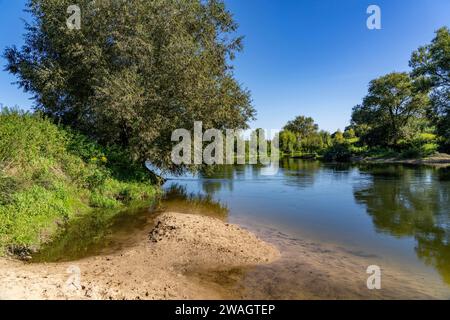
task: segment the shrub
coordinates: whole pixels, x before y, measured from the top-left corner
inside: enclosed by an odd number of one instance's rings
[[[434,154],[438,151],[439,147],[440,146],[436,143],[427,143],[421,146],[421,155],[424,156],[429,156]]]
[[[401,158],[408,159],[412,159],[421,157],[421,150],[418,148],[411,148],[403,151],[400,155]]]
[[[7,109],[0,111],[0,255],[10,246],[29,247],[37,247],[51,239],[60,226],[77,216],[90,213],[95,208],[120,208],[134,201],[141,201],[154,196],[155,190],[145,178],[145,170],[128,159],[126,152],[114,147],[104,148],[88,138],[57,126],[38,114],[31,114]],[[128,171],[124,170],[128,162]]]
[[[348,145],[344,144],[335,144],[326,151],[323,156],[324,160],[329,161],[346,162],[350,160],[352,156],[352,153]]]
[[[415,158],[426,157],[431,155],[437,152],[439,148],[438,138],[435,134],[429,133],[421,133],[416,135],[416,137],[410,141],[402,141],[401,147],[405,150],[401,153],[401,157],[406,158]]]

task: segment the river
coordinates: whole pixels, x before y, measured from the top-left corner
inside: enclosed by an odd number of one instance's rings
[[[216,284],[225,297],[234,298],[364,298],[391,298],[416,297],[409,291],[421,290],[431,297],[450,298],[450,169],[429,167],[386,164],[328,164],[321,162],[286,158],[281,160],[278,173],[271,176],[261,175],[261,167],[249,165],[220,166],[213,173],[169,178],[164,187],[166,194],[163,200],[150,209],[128,212],[104,224],[102,219],[80,226],[45,250],[37,260],[69,260],[122,248],[132,241],[130,234],[147,227],[149,219],[163,210],[212,215],[247,228],[280,248],[283,255],[282,261],[268,267],[222,272],[197,271],[189,275],[199,280]],[[367,291],[365,280],[367,265],[378,265],[385,273],[384,292],[371,296]],[[85,230],[95,230],[93,235]]]

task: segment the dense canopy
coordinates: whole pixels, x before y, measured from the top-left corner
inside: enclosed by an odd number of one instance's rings
[[[198,0],[106,0],[100,1],[82,0],[76,1],[81,10],[81,29],[72,30],[66,26],[67,8],[74,2],[70,0],[29,0],[28,7],[34,19],[27,26],[26,43],[22,48],[10,47],[4,53],[8,61],[7,70],[18,76],[18,84],[26,90],[34,94],[37,108],[57,121],[89,135],[101,143],[119,145],[127,149],[135,161],[149,160],[158,167],[178,172],[184,168],[174,167],[170,160],[172,144],[170,140],[172,131],[179,128],[191,129],[196,121],[203,121],[203,128],[246,128],[248,122],[255,114],[248,91],[235,80],[230,62],[242,47],[242,38],[235,36],[237,26],[221,0],[202,1]]]

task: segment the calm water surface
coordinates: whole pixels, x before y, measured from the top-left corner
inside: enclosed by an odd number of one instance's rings
[[[169,194],[181,194],[190,195],[191,199],[200,198],[216,201],[228,210],[228,220],[250,227],[256,223],[316,241],[338,244],[344,248],[368,256],[379,257],[380,265],[388,261],[410,269],[418,268],[437,275],[442,281],[450,286],[450,170],[446,168],[438,168],[396,165],[358,165],[326,164],[319,162],[294,159],[283,159],[278,173],[273,176],[264,176],[260,174],[260,168],[253,166],[225,166],[220,168],[213,174],[171,179],[166,185]]]
[[[299,287],[311,288],[315,297],[346,297],[346,288],[338,285],[336,290],[341,291],[322,296],[320,287],[316,288],[316,279],[310,284],[300,282],[312,277],[299,278],[304,260],[304,239],[319,244],[331,244],[360,258],[368,258],[370,262],[382,266],[395,265],[417,276],[420,286],[439,288],[439,297],[450,297],[450,169],[397,165],[353,165],[331,164],[293,159],[282,159],[277,175],[270,176],[261,175],[261,167],[251,165],[218,167],[215,173],[170,178],[165,185],[166,195],[160,204],[156,203],[151,209],[127,211],[119,215],[111,215],[107,212],[81,219],[68,227],[66,232],[34,257],[34,261],[68,261],[91,255],[106,254],[132,244],[138,232],[147,232],[155,216],[161,211],[174,211],[212,215],[246,227],[273,243],[294,243],[289,246],[290,253],[280,262],[269,268],[261,268],[254,271],[236,270],[227,275],[204,273],[200,275],[200,281],[211,278],[222,288],[230,284],[230,298],[304,298]],[[312,252],[320,252],[323,248],[314,244]],[[281,279],[276,283],[270,280],[274,275]],[[240,291],[235,290],[237,282],[244,288]],[[328,262],[326,258],[317,265],[321,267]],[[339,257],[330,255],[331,260],[335,258],[339,266]],[[363,280],[358,286],[366,287]],[[365,278],[365,270],[360,271]]]

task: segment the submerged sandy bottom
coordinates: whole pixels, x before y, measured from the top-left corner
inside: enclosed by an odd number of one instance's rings
[[[211,283],[215,284],[215,288],[225,299],[268,299],[283,300],[292,299],[296,300],[329,299],[435,299],[450,299],[450,290],[439,277],[433,276],[424,270],[413,268],[406,268],[402,265],[385,261],[381,264],[380,257],[360,251],[353,251],[336,244],[319,243],[285,234],[274,228],[259,227],[252,227],[264,239],[275,245],[281,251],[281,257],[271,264],[252,267],[210,272],[202,270],[191,274],[202,284],[212,287]],[[368,280],[367,268],[372,265],[379,265],[381,269],[381,290],[369,290],[366,285]]]
[[[202,299],[221,298],[221,294],[185,275],[202,267],[210,270],[227,269],[271,263],[280,257],[280,253],[276,248],[259,239],[251,233],[238,227],[210,217],[177,213],[164,213],[158,217],[152,230],[148,230],[136,235],[136,245],[117,254],[88,258],[73,263],[29,264],[4,259],[0,260],[0,299],[180,299]]]
[[[384,266],[382,270],[382,290],[368,290],[366,284],[367,277],[366,268],[375,261],[372,257],[356,252],[352,252],[331,244],[320,244],[292,237],[270,228],[256,233],[271,244],[264,242],[248,231],[236,226],[211,217],[178,213],[164,213],[158,217],[152,226],[134,235],[134,244],[114,254],[92,257],[71,263],[29,264],[0,258],[0,299],[300,299],[448,299],[448,289],[437,280],[425,279],[426,275],[392,266]]]

